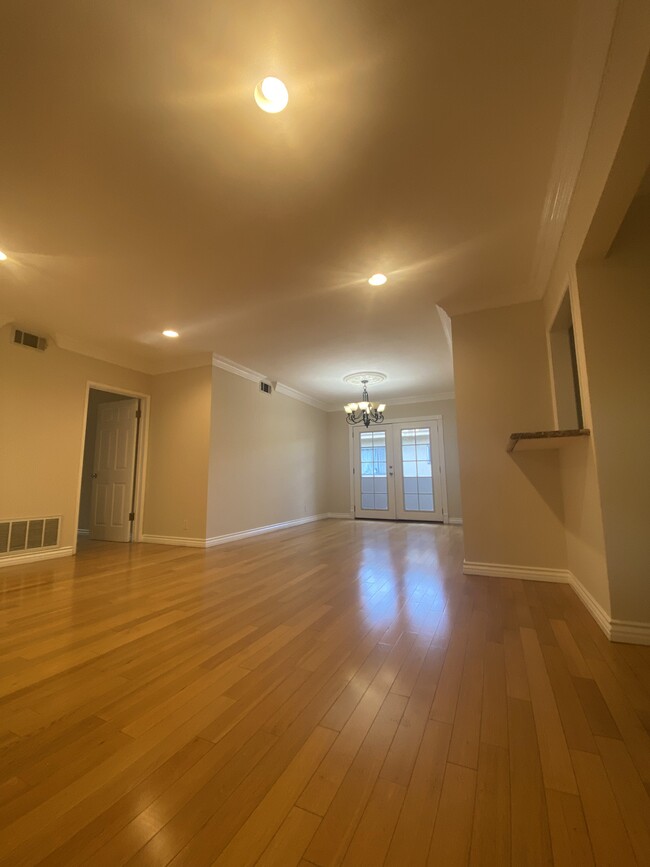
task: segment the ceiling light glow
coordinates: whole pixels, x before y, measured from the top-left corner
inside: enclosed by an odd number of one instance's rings
[[[373,286],[379,286],[384,285],[387,281],[387,277],[383,274],[378,273],[373,275],[368,279],[368,283]]]
[[[257,104],[263,111],[270,113],[276,113],[280,112],[287,106],[289,97],[287,88],[283,82],[277,78],[273,77],[265,77],[256,87],[254,93],[254,97]]]
[[[6,261],[8,257],[7,256],[4,252],[0,251],[0,261]]]
[[[169,338],[175,338],[179,337],[179,333],[175,331],[170,329],[167,329],[162,332],[163,336],[165,336]]]

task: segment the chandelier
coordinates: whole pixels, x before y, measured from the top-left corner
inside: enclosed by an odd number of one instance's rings
[[[384,423],[384,417],[383,413],[387,404],[380,404],[376,407],[369,399],[367,388],[368,379],[362,379],[363,388],[362,399],[359,403],[349,403],[344,406],[344,410],[346,414],[346,420],[348,424],[355,425],[362,422],[368,428],[371,422],[379,424]]]

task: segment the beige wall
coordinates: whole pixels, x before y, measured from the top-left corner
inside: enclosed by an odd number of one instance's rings
[[[76,538],[76,523],[85,426],[85,406],[88,381],[111,387],[149,393],[151,380],[150,376],[60,349],[51,342],[45,353],[13,344],[11,327],[0,328],[0,519],[62,515],[60,547],[73,546]]]
[[[144,522],[144,534],[176,538],[205,539],[208,486],[212,367],[205,366],[159,375],[152,378],[150,420]]]
[[[385,415],[387,423],[401,419],[438,415],[442,416],[449,516],[453,518],[462,519],[459,466],[456,425],[456,409],[454,400],[442,400],[402,405],[388,406]],[[351,514],[350,489],[350,476],[349,429],[342,410],[328,413],[328,511],[337,514]]]
[[[645,195],[634,200],[607,258],[597,263],[580,265],[577,274],[594,433],[609,575],[612,618],[650,623],[650,584],[648,577],[650,546],[647,527],[650,514],[650,451],[647,446],[650,417],[650,196]]]
[[[559,459],[558,452],[550,450],[508,454],[505,449],[511,432],[549,429],[553,427],[553,418],[544,314],[541,302],[532,302],[454,317],[452,321],[455,382],[466,560],[481,563],[564,569],[567,565]]]
[[[349,427],[345,420],[342,408],[340,412],[327,412],[328,438],[328,467],[327,478],[328,482],[327,495],[328,512],[335,514],[352,516],[352,509],[350,484]]]
[[[261,392],[257,383],[215,367],[212,372],[212,397],[208,515],[208,538],[326,513],[327,509],[327,413],[276,392],[268,395]]]

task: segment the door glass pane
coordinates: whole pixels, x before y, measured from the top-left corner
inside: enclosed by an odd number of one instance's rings
[[[361,470],[361,508],[365,510],[388,510],[388,490],[386,466],[386,433],[382,431],[360,432]]]
[[[401,446],[404,507],[404,511],[435,511],[432,482],[430,428],[401,430]]]

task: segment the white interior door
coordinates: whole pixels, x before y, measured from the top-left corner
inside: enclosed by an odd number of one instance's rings
[[[440,448],[440,421],[427,422],[394,424],[395,489],[395,508],[396,518],[404,520],[427,521],[444,521],[442,486],[442,472]]]
[[[132,506],[136,452],[138,399],[127,399],[98,405],[92,487],[90,533],[92,539],[128,542],[131,538],[131,527],[130,514]]]
[[[395,496],[392,439],[391,425],[377,425],[368,430],[353,430],[354,456],[354,467],[355,517],[375,518],[395,520]]]

